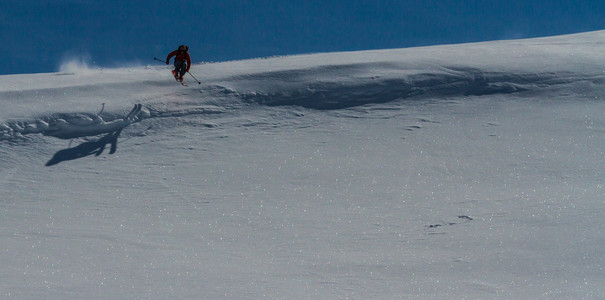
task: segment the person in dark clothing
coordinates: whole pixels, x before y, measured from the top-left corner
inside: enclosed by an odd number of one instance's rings
[[[175,69],[173,70],[173,74],[175,77],[175,79],[182,82],[184,76],[186,72],[189,72],[191,64],[191,60],[190,56],[188,52],[188,46],[184,45],[180,45],[178,49],[167,55],[166,64],[169,64],[170,59],[174,56],[175,57],[174,64]]]

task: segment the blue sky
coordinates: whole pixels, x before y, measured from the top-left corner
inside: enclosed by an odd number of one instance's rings
[[[90,0],[0,0],[0,48],[3,58],[0,67],[0,74],[56,72],[63,61],[71,59],[83,60],[92,66],[111,67],[154,64],[153,57],[164,57],[180,44],[189,44],[193,62],[228,60],[291,54],[393,48],[555,35],[605,29],[605,0],[558,0],[544,1],[522,0],[399,0],[331,0],[327,1],[247,0],[193,0],[167,1],[145,0],[94,1]]]

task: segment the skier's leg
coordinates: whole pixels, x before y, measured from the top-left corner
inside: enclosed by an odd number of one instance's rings
[[[180,75],[180,70],[183,63],[184,62],[175,60],[174,65],[174,75],[176,79],[178,79]]]
[[[181,62],[180,70],[179,72],[180,78],[181,80],[184,76],[186,72],[187,66],[186,62]]]

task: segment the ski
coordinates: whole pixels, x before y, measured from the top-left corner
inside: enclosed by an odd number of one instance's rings
[[[184,86],[188,87],[188,85],[183,82],[183,80],[179,78],[174,69],[173,71],[172,69],[172,73],[175,78],[176,81],[180,83]]]
[[[129,113],[123,120],[126,121],[130,122],[134,122],[135,120],[142,108],[142,104],[135,104],[133,108]]]

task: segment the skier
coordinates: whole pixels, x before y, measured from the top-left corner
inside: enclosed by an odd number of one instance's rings
[[[185,73],[189,71],[191,64],[191,60],[190,56],[188,52],[188,46],[184,45],[180,45],[177,50],[174,51],[167,55],[166,64],[169,64],[171,57],[176,56],[174,61],[174,65],[175,69],[173,70],[173,74],[176,80],[182,83]]]

